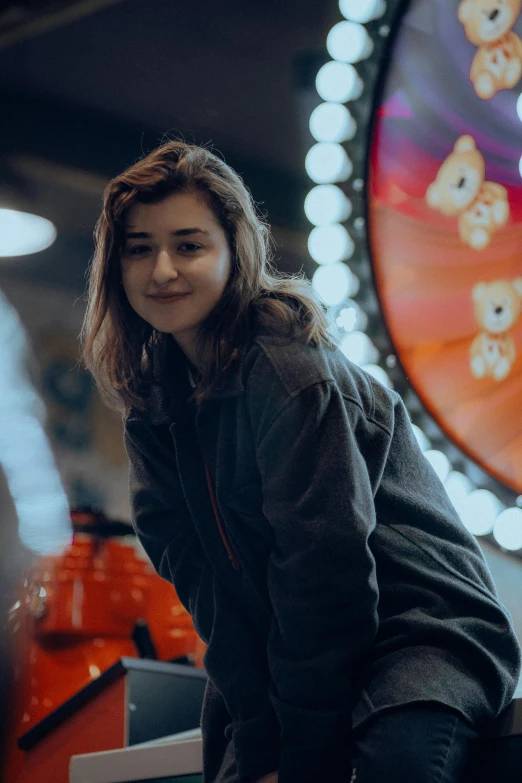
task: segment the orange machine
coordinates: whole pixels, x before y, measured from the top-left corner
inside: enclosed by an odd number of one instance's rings
[[[79,510],[72,513],[74,534],[72,542],[60,556],[37,558],[21,583],[9,616],[8,629],[11,633],[15,683],[10,715],[10,738],[6,770],[2,779],[6,783],[19,783],[24,754],[17,748],[16,740],[124,656],[150,658],[166,661],[179,659],[202,667],[202,644],[198,640],[190,617],[179,601],[172,585],[158,577],[148,561],[137,549],[130,526],[108,520],[102,514]]]

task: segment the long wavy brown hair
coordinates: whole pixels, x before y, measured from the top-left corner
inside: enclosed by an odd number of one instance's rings
[[[273,267],[270,231],[239,175],[208,149],[178,141],[167,141],[109,182],[104,193],[102,212],[95,228],[95,252],[90,265],[86,312],[81,335],[84,360],[106,402],[126,414],[133,407],[143,410],[146,406],[146,389],[151,377],[153,357],[170,336],[155,329],[138,315],[129,304],[122,284],[120,258],[124,245],[126,215],[133,203],[157,203],[173,193],[197,192],[203,195],[225,231],[231,249],[231,274],[221,298],[200,326],[197,349],[203,351],[206,359],[195,397],[198,403],[209,396],[217,379],[239,358],[258,325],[276,334],[304,340],[308,343],[334,345],[334,339],[329,331],[324,309],[304,275],[283,275]]]

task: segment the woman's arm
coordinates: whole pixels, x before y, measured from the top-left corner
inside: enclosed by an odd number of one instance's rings
[[[212,744],[221,742],[225,748],[229,739],[233,740],[236,763],[242,780],[256,780],[277,767],[279,756],[279,725],[268,695],[270,678],[265,647],[251,626],[252,619],[243,616],[234,602],[234,595],[227,592],[216,577],[206,555],[185,501],[179,479],[172,438],[167,425],[152,425],[136,417],[128,417],[125,427],[125,442],[130,464],[130,493],[133,522],[138,536],[158,573],[173,584],[181,601],[192,617],[197,632],[208,645],[204,660],[207,673],[221,695],[231,718],[226,741],[223,736],[207,738]]]
[[[164,425],[154,425],[132,416],[125,422],[124,441],[129,460],[129,485],[132,519],[137,535],[158,574],[173,584],[180,600],[192,617],[196,630],[201,638],[208,644],[213,624],[213,614],[211,602],[200,599],[211,594],[213,574],[184,500],[173,455],[172,441],[168,428]]]
[[[263,489],[263,510],[273,529],[276,540],[266,574],[274,613],[267,655],[273,683],[271,697],[281,725],[281,757],[279,767],[279,783],[316,783],[322,781],[345,783],[349,762],[351,717],[361,666],[377,632],[378,591],[374,560],[367,541],[375,525],[373,494],[367,468],[356,438],[356,426],[364,421],[364,414],[354,402],[344,400],[335,384],[327,381],[310,386],[295,396],[283,397],[279,410],[274,415],[273,399],[254,396],[251,416]]]

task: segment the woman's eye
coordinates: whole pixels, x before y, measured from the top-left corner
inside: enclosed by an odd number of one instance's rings
[[[140,255],[147,251],[149,249],[148,246],[131,246],[126,249],[126,255]]]
[[[196,252],[201,249],[201,246],[197,244],[189,242],[187,242],[179,246],[179,250],[183,252]]]

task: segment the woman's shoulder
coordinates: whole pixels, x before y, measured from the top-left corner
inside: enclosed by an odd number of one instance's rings
[[[291,339],[269,334],[261,333],[256,335],[245,358],[244,366],[246,370],[244,384],[247,391],[256,396],[272,397],[277,401],[282,402],[284,397],[294,398],[311,386],[317,386],[318,394],[326,393],[325,384],[336,386],[339,393],[348,401],[355,402],[366,414],[371,414],[375,407],[376,398],[387,397],[381,401],[387,406],[392,402],[388,389],[374,388],[381,385],[359,367],[351,362],[336,345],[306,343],[305,339]]]

